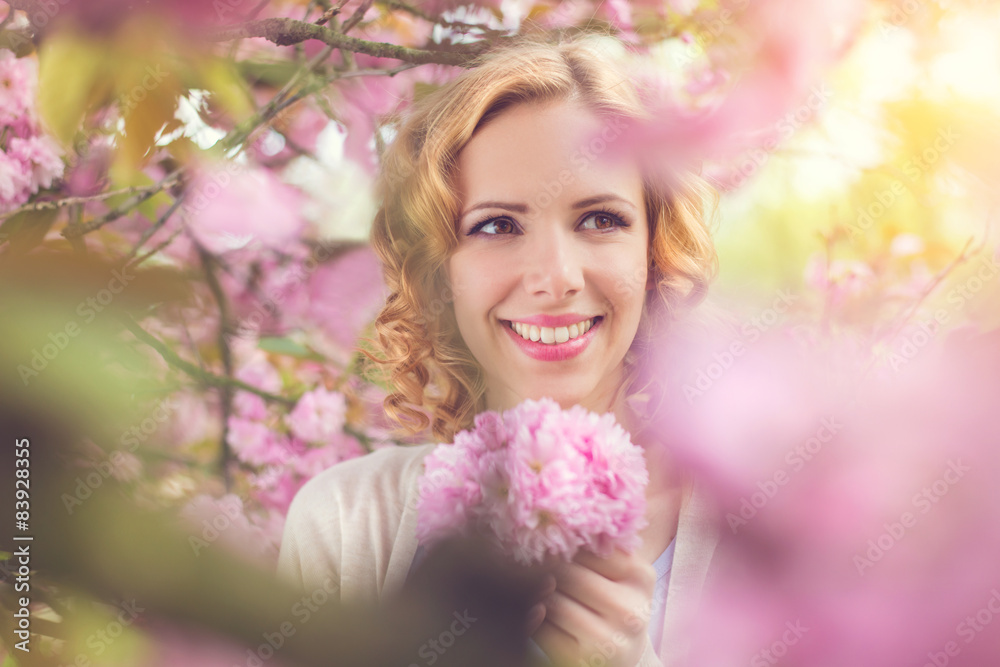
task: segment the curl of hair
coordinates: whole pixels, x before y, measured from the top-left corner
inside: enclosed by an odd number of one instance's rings
[[[460,204],[454,187],[457,156],[476,130],[513,105],[530,102],[568,101],[582,104],[604,119],[650,117],[617,57],[623,53],[621,42],[606,36],[583,35],[557,44],[533,37],[482,55],[472,68],[418,101],[404,118],[395,120],[395,136],[383,153],[375,191],[380,204],[371,229],[370,242],[381,263],[389,297],[374,323],[376,340],[369,340],[378,356],[366,353],[368,370],[378,370],[390,390],[383,403],[388,417],[398,425],[395,435],[414,436],[430,428],[434,438],[449,443],[457,431],[471,427],[474,416],[485,408],[485,381],[482,370],[462,340],[450,304],[451,294],[442,269],[458,242],[457,225]],[[618,389],[616,401],[650,385],[635,373],[648,346],[680,317],[703,299],[718,267],[707,219],[718,195],[700,176],[689,172],[667,186],[644,178],[645,202],[650,231],[649,252],[655,287],[647,292],[640,328],[625,360],[626,380]]]

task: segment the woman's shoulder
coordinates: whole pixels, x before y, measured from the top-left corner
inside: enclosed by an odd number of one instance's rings
[[[355,497],[360,493],[393,494],[402,492],[414,485],[421,472],[424,457],[436,447],[433,443],[422,445],[387,446],[364,455],[335,464],[312,478],[296,494],[291,506],[323,506]]]
[[[411,516],[415,510],[423,458],[435,448],[435,444],[413,446],[389,446],[359,457],[338,463],[310,479],[295,495],[288,511],[278,560],[278,570],[294,584],[303,588],[317,585],[333,573],[338,586],[345,585],[351,594],[370,594],[380,589],[387,572],[372,570],[374,562],[386,567],[400,547],[397,537],[406,516]],[[416,548],[404,540],[408,548]],[[341,583],[342,572],[346,579]]]

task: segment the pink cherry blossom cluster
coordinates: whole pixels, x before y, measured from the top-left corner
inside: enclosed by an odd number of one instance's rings
[[[600,416],[577,405],[565,411],[551,398],[526,401],[500,414],[489,410],[476,416],[474,429],[458,433],[453,444],[439,446],[427,456],[419,487],[417,535],[421,543],[429,543],[453,534],[482,531],[521,564],[538,563],[550,555],[569,560],[582,548],[606,558],[616,546],[630,552],[640,545],[639,532],[645,525],[645,489],[649,479],[643,452],[609,413]]]
[[[12,52],[0,48],[0,213],[10,210],[24,203],[42,188],[51,187],[54,181],[63,175],[64,167],[58,146],[44,134],[35,114],[34,97],[37,86],[37,62],[30,58],[16,58]]]
[[[252,479],[256,499],[264,506],[284,514],[297,490],[309,479],[334,464],[364,454],[364,449],[354,437],[344,432],[347,404],[343,394],[320,386],[302,394],[293,410],[282,418],[271,412],[259,396],[245,392],[237,392],[233,403],[234,413],[228,419],[228,441],[236,457],[245,464],[260,471]],[[239,379],[263,390],[275,393],[282,391],[282,380],[277,370],[266,361],[262,355],[258,355],[236,372]]]

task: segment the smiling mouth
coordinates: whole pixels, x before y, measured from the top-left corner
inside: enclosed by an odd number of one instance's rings
[[[582,336],[605,317],[597,316],[565,327],[541,327],[508,320],[501,320],[502,324],[509,328],[526,341],[537,342],[546,345],[558,345]]]

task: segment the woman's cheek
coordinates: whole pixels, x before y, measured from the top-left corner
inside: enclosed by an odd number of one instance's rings
[[[617,278],[614,289],[616,294],[625,296],[645,291],[645,287],[647,280],[647,271],[645,267],[639,267],[630,273],[625,273]]]

